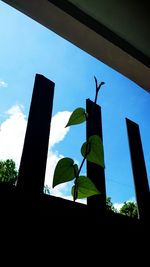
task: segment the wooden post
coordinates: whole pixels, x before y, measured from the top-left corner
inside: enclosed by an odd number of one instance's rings
[[[92,210],[104,212],[106,209],[106,195],[105,180],[104,169],[100,166],[87,160],[87,175],[93,182],[101,193],[102,194],[93,196],[87,198],[87,203],[88,207]],[[86,129],[87,141],[90,136],[94,135],[98,135],[102,140],[102,129],[101,114],[101,110],[100,106],[96,105],[90,99],[86,99],[86,112],[88,113],[88,117],[86,125]]]
[[[52,113],[53,100],[54,92],[54,83],[43,76],[38,74],[36,74],[33,92],[28,121],[23,150],[22,155],[19,171],[17,186],[19,192],[26,194],[30,196],[36,196],[43,192],[46,165],[48,148],[49,137],[50,129],[50,125]]]
[[[136,195],[137,202],[139,214],[140,219],[145,220],[147,220],[149,216],[150,210],[149,188],[147,175],[145,163],[142,146],[141,140],[139,127],[138,124],[137,124],[132,121],[128,119],[126,119],[127,128],[129,143],[131,160],[132,164],[132,168],[133,172],[134,180]]]

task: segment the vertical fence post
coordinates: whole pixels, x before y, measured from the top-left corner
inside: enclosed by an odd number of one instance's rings
[[[50,125],[52,113],[53,100],[54,92],[54,83],[43,76],[39,74],[36,74],[33,92],[28,121],[23,150],[21,160],[19,171],[17,186],[18,191],[27,195],[32,196],[39,195],[43,190],[45,174],[46,165],[49,139]]]
[[[131,160],[134,179],[137,203],[139,214],[140,219],[145,220],[149,218],[150,209],[149,188],[147,175],[144,157],[141,140],[139,127],[138,124],[137,124],[130,120],[126,118],[127,129],[129,142]]]
[[[104,212],[106,209],[106,193],[105,180],[104,169],[100,166],[87,160],[87,175],[93,182],[101,193],[100,195],[95,195],[87,198],[87,203],[88,207],[92,210]],[[102,130],[101,111],[101,107],[96,104],[89,99],[87,99],[86,102],[86,112],[88,113],[88,117],[86,125],[86,129],[87,141],[89,137],[93,135],[98,135],[102,140]]]

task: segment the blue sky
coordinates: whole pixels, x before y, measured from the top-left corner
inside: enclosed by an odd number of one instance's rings
[[[35,73],[40,73],[55,82],[55,90],[52,127],[47,165],[46,184],[51,185],[52,173],[57,160],[63,156],[73,157],[79,163],[82,158],[80,155],[80,148],[85,139],[85,125],[75,126],[69,129],[65,129],[64,127],[72,111],[78,107],[85,107],[85,99],[88,98],[94,100],[95,91],[94,74],[99,81],[105,81],[105,86],[103,86],[99,95],[98,102],[102,108],[103,130],[103,138],[106,170],[105,171],[107,190],[107,195],[111,197],[114,203],[121,203],[135,197],[133,180],[125,121],[126,116],[140,125],[140,128],[148,176],[150,176],[150,144],[149,140],[150,130],[149,116],[150,108],[150,94],[143,90],[136,84],[81,50],[29,18],[0,1],[0,34],[1,38],[0,47],[0,122],[1,126],[0,137],[1,152],[0,153],[0,159],[13,158],[18,166],[21,153],[34,82]],[[70,197],[70,188],[65,184],[55,189],[53,193],[59,196],[63,196]]]

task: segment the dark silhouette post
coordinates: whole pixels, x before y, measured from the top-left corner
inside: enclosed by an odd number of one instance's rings
[[[100,166],[87,160],[87,175],[93,182],[101,193],[102,194],[93,196],[87,198],[87,203],[88,207],[92,210],[103,212],[106,210],[106,195],[105,180],[104,169]],[[98,135],[102,140],[102,131],[101,112],[101,107],[96,104],[89,99],[87,99],[86,102],[86,112],[88,113],[88,117],[86,125],[86,129],[87,141],[90,136],[94,135]]]
[[[23,150],[22,155],[19,172],[17,186],[19,192],[25,194],[29,196],[38,196],[43,190],[45,174],[46,165],[48,148],[51,118],[52,114],[53,99],[54,93],[54,83],[43,76],[39,74],[36,74],[33,92],[28,121]]]
[[[138,124],[137,124],[132,121],[128,119],[126,119],[127,128],[129,143],[131,160],[134,179],[134,180],[137,202],[139,214],[140,219],[145,220],[149,218],[150,209],[149,194],[149,188],[147,175],[144,157],[141,140],[139,127]]]

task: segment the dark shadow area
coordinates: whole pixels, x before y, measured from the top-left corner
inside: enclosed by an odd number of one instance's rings
[[[20,249],[27,256],[26,249],[31,246],[31,252],[36,249],[35,257],[38,258],[39,254],[38,250],[52,247],[51,251],[55,251],[58,256],[64,248],[66,254],[69,259],[69,253],[76,254],[75,259],[80,258],[80,252],[83,256],[82,250],[86,250],[85,259],[89,257],[88,253],[94,251],[94,257],[95,261],[99,256],[102,260],[105,253],[111,256],[105,258],[105,261],[112,258],[112,252],[123,253],[124,248],[128,250],[127,256],[123,257],[123,262],[129,258],[132,251],[136,249],[136,254],[144,248],[145,258],[147,255],[147,251],[149,239],[149,211],[145,217],[138,219],[132,218],[115,213],[105,208],[105,203],[106,199],[105,192],[105,182],[103,178],[103,197],[99,198],[92,198],[88,200],[89,205],[85,205],[60,198],[44,194],[43,191],[48,145],[52,107],[54,87],[53,83],[41,75],[36,75],[36,77],[30,111],[27,129],[19,172],[17,186],[13,186],[7,183],[0,183],[0,216],[1,242],[4,248],[10,247],[16,251],[17,254]],[[101,130],[97,133],[101,136]],[[22,247],[27,244],[25,249]],[[66,248],[63,244],[67,244]],[[88,169],[90,174],[92,172]]]

